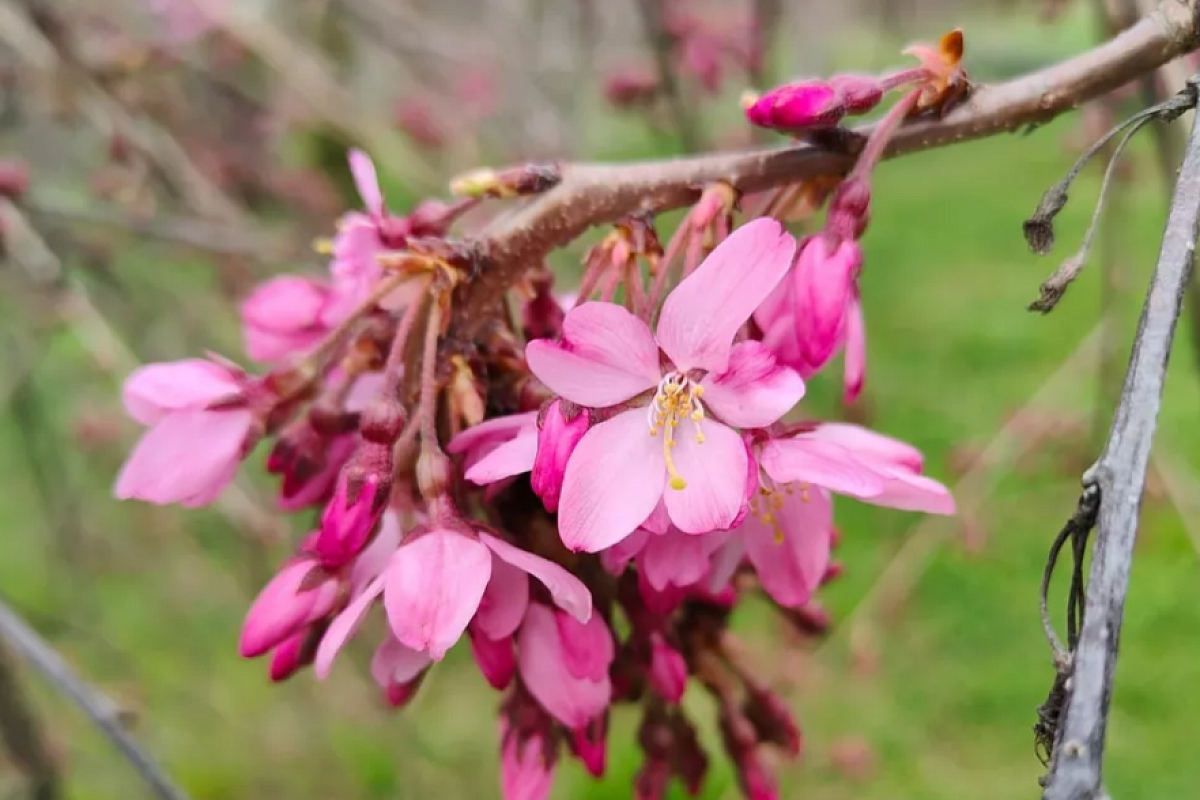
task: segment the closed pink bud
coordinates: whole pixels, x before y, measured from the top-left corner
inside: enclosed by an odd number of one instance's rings
[[[338,581],[324,575],[318,565],[308,559],[300,559],[285,565],[261,591],[250,608],[242,629],[239,650],[243,657],[257,657],[276,647],[299,632],[310,623],[324,617],[333,611],[340,593]]]
[[[755,688],[750,691],[743,710],[757,732],[760,739],[782,747],[793,757],[798,756],[801,749],[801,736],[791,711],[779,696],[765,689]]]
[[[826,229],[836,237],[847,239],[861,239],[869,223],[871,194],[869,183],[864,179],[857,177],[851,177],[840,183],[830,198],[826,225]]]
[[[842,97],[848,114],[860,114],[872,110],[882,99],[885,89],[884,85],[878,78],[866,75],[843,74],[831,77],[828,82]]]
[[[391,487],[391,446],[362,441],[355,454],[340,473],[333,498],[327,504],[322,515],[320,531],[308,547],[308,551],[319,558],[326,567],[338,567],[350,562],[365,546],[386,505]]]
[[[590,427],[589,414],[577,406],[560,398],[552,401],[541,416],[538,434],[537,450],[531,474],[531,484],[534,491],[542,500],[547,510],[553,512],[558,510],[567,464],[576,446]]]
[[[651,637],[651,662],[649,672],[649,679],[652,687],[666,700],[671,703],[679,703],[687,687],[688,671],[686,662],[681,652],[668,645],[660,633],[653,633]]]
[[[846,105],[841,93],[825,81],[805,81],[775,88],[756,98],[749,98],[745,108],[746,117],[753,124],[757,126],[791,131],[835,126],[846,113]]]
[[[429,654],[412,649],[402,644],[393,637],[387,636],[374,653],[370,667],[373,679],[384,691],[387,702],[393,707],[399,707],[408,703],[415,695],[431,662]]]
[[[565,313],[565,308],[552,292],[553,280],[550,275],[533,281],[534,296],[524,303],[522,310],[522,328],[527,341],[540,338],[555,338],[560,334]]]
[[[848,308],[853,296],[855,283],[862,264],[861,249],[856,241],[846,239],[833,246],[828,237],[819,235],[808,240],[797,261],[793,277],[796,307],[796,331],[799,346],[806,361],[816,370],[833,356],[841,342],[845,331]]]
[[[269,667],[269,679],[274,682],[281,682],[289,678],[312,660],[313,649],[308,646],[310,631],[302,630],[285,640],[272,651]]]
[[[515,731],[503,731],[502,736],[501,769],[501,792],[504,800],[546,800],[549,796],[553,783],[555,765],[557,758],[557,748],[539,733],[523,736]]]
[[[320,341],[328,331],[322,323],[322,316],[331,296],[331,287],[315,280],[296,276],[280,276],[260,284],[243,302],[240,308],[247,355],[256,361],[273,362],[295,353],[306,351]]]
[[[512,637],[506,637],[494,640],[472,628],[468,631],[472,654],[484,677],[494,689],[501,690],[507,688],[515,674],[516,668],[516,658]]]
[[[750,751],[736,762],[739,783],[748,800],[778,800],[779,796],[778,789],[775,779],[768,770],[766,766],[754,751]]]
[[[602,777],[606,769],[606,740],[608,728],[608,715],[604,714],[586,725],[573,731],[571,744],[574,752],[589,773],[595,777]]]

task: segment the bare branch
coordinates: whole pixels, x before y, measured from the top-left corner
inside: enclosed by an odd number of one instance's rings
[[[173,782],[163,769],[138,743],[122,725],[114,703],[87,685],[66,663],[52,647],[43,640],[4,602],[0,601],[0,637],[85,712],[92,721],[122,752],[158,797],[164,800],[189,800],[189,796]]]
[[[1200,229],[1200,126],[1193,127],[1180,171],[1158,261],[1142,313],[1128,371],[1106,446],[1098,461],[1083,475],[1084,493],[1080,508],[1099,499],[1096,542],[1089,577],[1081,634],[1073,659],[1069,693],[1043,800],[1095,800],[1102,796],[1102,766],[1109,706],[1142,497],[1172,341],[1195,256],[1197,234]]]
[[[565,164],[562,184],[500,221],[478,241],[484,268],[479,277],[462,290],[466,294],[456,306],[460,331],[469,332],[480,320],[482,310],[496,307],[505,290],[528,269],[539,265],[548,252],[573,240],[591,226],[611,222],[636,210],[660,211],[692,204],[705,184],[724,179],[744,191],[757,191],[847,169],[854,159],[852,152],[835,152],[807,143],[773,149],[711,155],[640,164]],[[1200,2],[1165,0],[1157,10],[1114,39],[1072,59],[1003,84],[981,87],[970,101],[941,120],[907,124],[892,141],[887,154],[892,157],[1044,123],[1060,113],[1118,87],[1196,47]]]
[[[56,763],[47,744],[43,730],[20,683],[16,668],[6,647],[0,647],[0,737],[13,762],[27,775],[30,785],[30,797],[34,800],[55,800],[62,796],[61,777]]]

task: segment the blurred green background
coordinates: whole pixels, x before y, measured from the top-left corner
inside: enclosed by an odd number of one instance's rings
[[[1038,585],[1050,540],[1070,510],[1108,411],[1101,397],[1099,321],[1107,319],[1118,370],[1123,370],[1142,292],[1157,252],[1166,204],[1149,137],[1134,147],[1099,254],[1056,311],[1045,318],[1024,311],[1041,281],[1081,238],[1098,184],[1094,169],[1082,178],[1059,225],[1059,250],[1044,260],[1028,253],[1020,223],[1075,155],[1066,142],[1080,130],[1078,115],[1025,135],[1005,136],[886,163],[877,178],[863,285],[869,341],[869,371],[863,413],[870,426],[923,448],[930,473],[955,488],[962,514],[948,521],[839,502],[844,575],[821,592],[836,624],[818,645],[798,643],[762,604],[741,608],[737,627],[772,683],[786,694],[802,721],[806,748],[799,762],[780,765],[785,797],[815,800],[992,800],[1038,795],[1032,727],[1054,673],[1038,618]],[[0,294],[1,373],[0,518],[4,520],[0,594],[130,717],[133,732],[196,798],[290,797],[403,798],[497,796],[495,703],[462,647],[434,671],[411,707],[398,715],[382,710],[360,649],[320,685],[307,673],[279,687],[267,683],[264,664],[238,659],[235,642],[247,605],[289,544],[269,512],[269,484],[251,467],[224,509],[189,512],[113,502],[108,489],[136,429],[120,419],[116,397],[128,360],[187,357],[206,347],[237,353],[236,314],[211,260],[184,249],[106,230],[55,235],[68,279],[51,287]],[[1105,780],[1113,797],[1185,797],[1200,781],[1200,765],[1188,747],[1200,713],[1194,651],[1200,636],[1200,377],[1187,331],[1181,326],[1143,519],[1118,673]],[[1011,10],[943,2],[917,19],[926,37],[959,22],[967,29],[968,65],[977,76],[996,80],[1089,46],[1095,31],[1086,3],[1051,25],[1036,21],[1036,3]],[[19,670],[74,797],[101,800],[143,796],[146,790],[106,742],[31,670]],[[676,137],[648,129],[643,119],[594,107],[586,113],[572,152],[593,159],[652,158],[678,152]],[[626,799],[639,761],[631,717],[618,713],[610,740],[610,774],[595,784],[573,763],[560,768],[555,798]],[[842,22],[819,67],[869,69],[892,63],[904,36],[878,27],[866,13]],[[703,111],[711,140],[740,133],[735,86]],[[805,409],[813,416],[841,416],[837,370],[812,381]],[[384,177],[394,209],[422,193],[421,183],[395,168]],[[705,798],[737,797],[728,766],[715,756]],[[24,778],[0,755],[0,797],[21,797]],[[81,194],[85,178],[61,169],[51,184],[62,194]],[[410,155],[440,176],[473,165]],[[706,720],[706,698],[693,686],[685,702]],[[569,281],[582,244],[558,260]],[[1105,261],[1118,288],[1102,303]],[[314,151],[301,139],[292,158],[311,159]],[[796,53],[783,52],[778,70],[788,70]]]

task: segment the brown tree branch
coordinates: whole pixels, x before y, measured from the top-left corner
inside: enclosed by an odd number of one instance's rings
[[[461,289],[456,308],[456,330],[469,336],[526,271],[539,265],[550,251],[571,242],[591,226],[612,222],[634,211],[657,212],[694,203],[703,185],[724,179],[743,191],[752,192],[846,170],[853,161],[853,152],[835,152],[808,143],[772,149],[717,154],[637,164],[569,164],[562,167],[563,181],[516,212],[501,219],[477,240],[482,270]],[[892,157],[1042,124],[1065,111],[1116,88],[1198,46],[1199,0],[1164,0],[1157,9],[1117,37],[1079,56],[1008,82],[979,88],[970,101],[940,120],[915,122],[903,127],[889,146],[887,156]],[[856,132],[869,133],[869,125]]]

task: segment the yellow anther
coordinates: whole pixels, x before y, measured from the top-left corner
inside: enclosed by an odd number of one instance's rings
[[[673,475],[670,480],[670,488],[677,490],[684,490],[687,486],[686,480],[678,475]]]
[[[312,246],[315,252],[321,255],[331,255],[333,251],[333,244],[332,240],[326,237],[322,237],[314,240]]]

